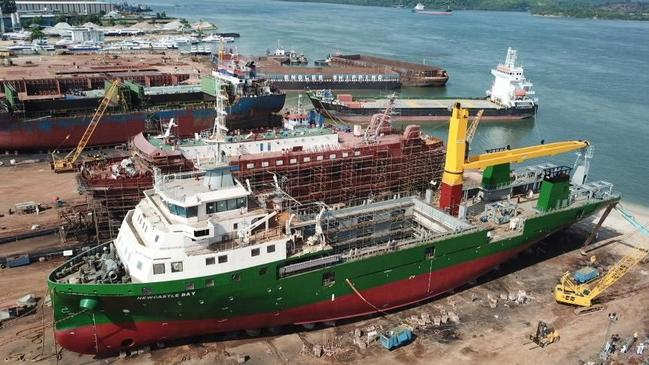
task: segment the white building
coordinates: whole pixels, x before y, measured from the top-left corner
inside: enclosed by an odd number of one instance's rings
[[[101,12],[107,13],[115,9],[113,3],[98,1],[40,1],[36,0],[34,1],[16,1],[16,7],[19,12],[44,12],[66,14],[75,14],[84,15],[97,14]]]
[[[71,40],[76,43],[91,42],[98,43],[102,43],[104,40],[104,31],[90,28],[79,28],[75,27],[70,30]]]

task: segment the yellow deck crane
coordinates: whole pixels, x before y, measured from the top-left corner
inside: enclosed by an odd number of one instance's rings
[[[560,283],[555,286],[554,292],[555,300],[560,303],[576,305],[582,307],[592,307],[594,298],[595,299],[629,272],[645,258],[649,255],[649,251],[645,248],[637,247],[634,246],[632,252],[621,259],[616,263],[599,279],[581,284],[575,282],[571,277],[571,273],[567,272],[560,278]],[[617,208],[627,220],[638,229],[632,233],[635,233],[639,231],[648,236],[649,232],[645,226],[641,225],[627,211]]]
[[[119,96],[119,87],[121,84],[121,80],[114,80],[106,91],[104,97],[83,134],[77,146],[65,156],[59,159],[53,152],[52,157],[52,169],[57,173],[74,171],[76,162],[87,145],[103,115],[113,99]]]
[[[452,215],[457,216],[463,195],[464,170],[469,169],[483,169],[503,164],[524,162],[529,159],[560,154],[589,147],[589,141],[572,141],[558,142],[520,148],[499,150],[469,157],[468,152],[469,133],[467,132],[468,126],[468,110],[462,109],[458,102],[453,108],[449,126],[446,160],[442,180],[439,204],[440,208],[447,211]],[[471,128],[471,137],[475,132],[475,128]]]

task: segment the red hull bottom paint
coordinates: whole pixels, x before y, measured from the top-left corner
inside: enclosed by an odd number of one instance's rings
[[[383,311],[405,306],[440,295],[478,277],[531,245],[527,244],[510,251],[504,252],[450,267],[427,274],[423,274],[399,281],[366,290],[361,292],[367,303],[354,293],[328,301],[324,301],[279,312],[272,312],[229,318],[197,320],[176,320],[165,322],[114,323],[97,325],[93,330],[92,326],[56,331],[56,340],[63,347],[74,352],[90,354],[106,352],[116,352],[128,346],[138,346],[156,342],[213,333],[253,329],[292,324],[302,324],[329,321],[366,315],[378,312],[367,302]],[[95,333],[99,343],[95,344]]]

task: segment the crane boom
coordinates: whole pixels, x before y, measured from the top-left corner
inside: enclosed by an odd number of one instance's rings
[[[562,303],[571,304],[583,307],[591,307],[592,301],[600,295],[624,276],[649,255],[649,250],[635,246],[633,252],[625,256],[616,263],[608,270],[604,276],[594,282],[579,284],[575,283],[571,278],[570,272],[565,273],[560,279],[560,283],[556,285],[554,291],[555,301]],[[637,230],[631,233],[640,232],[649,237],[649,232],[646,225],[639,224],[629,212],[622,209],[618,209],[623,215],[625,219],[634,226]],[[631,234],[628,233],[617,239],[622,239]]]
[[[104,97],[99,105],[85,131],[76,147],[62,159],[57,159],[53,157],[53,170],[58,173],[60,172],[73,171],[74,169],[74,165],[89,142],[100,121],[113,98],[118,95],[118,92],[121,81],[119,80],[114,80],[106,91]]]
[[[626,256],[616,263],[593,288],[590,293],[590,297],[594,298],[598,296],[622,277],[626,274],[646,256],[646,252],[639,250],[634,250],[634,253]]]
[[[585,148],[589,146],[589,141],[565,141],[533,146],[506,150],[482,154],[470,157],[467,160],[464,164],[464,169],[474,169],[483,168],[500,164],[513,162],[520,163],[529,159],[560,154]]]
[[[480,109],[482,110],[479,110],[475,117],[473,121],[468,128],[466,140],[469,144],[471,143],[474,137],[478,127],[481,119],[484,112],[484,109]]]
[[[490,152],[466,158],[469,142],[475,132],[468,127],[468,110],[462,108],[458,102],[454,107],[450,119],[446,158],[440,193],[439,206],[453,215],[457,216],[462,199],[463,191],[464,173],[465,169],[481,168],[514,162],[522,162],[528,159],[554,155],[589,147],[589,141],[573,141],[559,142],[534,146]]]

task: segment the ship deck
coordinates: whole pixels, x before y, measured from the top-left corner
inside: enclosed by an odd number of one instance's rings
[[[486,99],[454,98],[450,98],[448,99],[397,99],[395,102],[395,109],[445,109],[459,102],[464,108],[475,109],[500,109],[504,107]],[[360,101],[360,107],[366,109],[385,109],[389,103],[389,99],[378,99],[372,100]]]
[[[233,144],[246,142],[265,141],[281,139],[307,137],[332,134],[337,132],[327,128],[301,128],[293,130],[268,130],[258,133],[252,133],[240,135],[227,135],[224,142]],[[147,138],[146,140],[154,147],[163,151],[176,151],[180,148],[185,148],[202,146],[206,146],[212,144],[204,139],[186,138],[178,140],[175,145],[168,144],[161,138]]]

